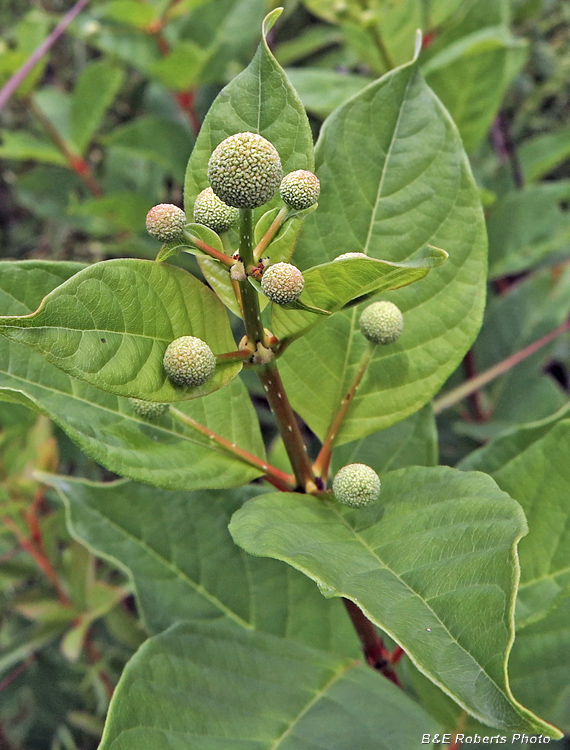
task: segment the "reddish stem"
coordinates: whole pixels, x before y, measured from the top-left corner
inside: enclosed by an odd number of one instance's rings
[[[29,99],[29,105],[34,114],[40,121],[53,143],[61,152],[67,161],[69,166],[80,178],[91,193],[97,197],[103,196],[103,191],[93,175],[90,167],[86,161],[72,149],[72,147],[65,141],[57,130],[39,107],[35,105],[32,99]]]
[[[491,130],[491,139],[495,150],[501,163],[509,162],[514,184],[517,189],[522,189],[524,186],[524,177],[518,154],[511,135],[509,122],[504,113],[499,112],[494,121]]]
[[[392,665],[396,665],[400,660],[405,653],[405,652],[400,646],[396,646],[390,655],[389,660]]]
[[[71,602],[60,581],[57,574],[45,552],[42,545],[37,545],[31,540],[27,539],[18,526],[9,516],[3,516],[3,522],[7,529],[11,531],[18,540],[21,546],[34,560],[53,586],[57,593],[60,602],[62,606],[69,607]]]
[[[88,4],[89,0],[79,0],[63,17],[54,29],[32,54],[16,73],[12,76],[0,91],[0,112],[12,96],[35,66],[59,38],[74,19],[81,11]]]
[[[35,659],[35,654],[32,654],[23,662],[10,674],[6,678],[0,682],[0,693],[5,689],[24,672],[28,669]]]
[[[479,390],[476,390],[468,396],[473,415],[477,422],[483,422],[487,420],[489,415],[483,409],[481,398],[481,394]],[[463,362],[465,373],[468,379],[473,379],[476,375],[475,357],[473,348],[471,348],[465,356]]]
[[[456,404],[497,377],[507,372],[520,362],[532,355],[559,336],[570,329],[570,320],[567,320],[548,334],[480,374],[468,380],[460,386],[448,392],[433,402],[433,408],[436,415]]]
[[[374,626],[355,603],[347,599],[343,598],[343,602],[355,629],[361,642],[364,656],[368,664],[374,669],[380,672],[397,686],[401,687],[399,679],[391,664],[390,655],[376,631]]]

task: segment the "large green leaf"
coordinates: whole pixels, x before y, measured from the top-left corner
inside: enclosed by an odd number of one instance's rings
[[[570,508],[568,502],[568,488],[570,484],[570,466],[568,460],[568,447],[570,443],[570,429],[569,408],[565,407],[561,412],[545,420],[514,429],[472,454],[459,465],[463,469],[484,471],[491,474],[500,487],[520,502],[528,520],[530,533],[520,544],[521,579],[517,603],[517,629],[544,617],[552,607],[570,595]]]
[[[349,463],[360,462],[369,465],[379,474],[408,466],[432,466],[438,464],[438,438],[435,420],[430,404],[406,419],[386,429],[359,440],[342,445],[333,451],[332,462],[333,473]]]
[[[467,152],[474,151],[486,135],[508,87],[526,61],[527,51],[526,42],[513,36],[507,27],[486,27],[465,37],[446,47],[426,63],[422,69],[427,81],[448,109],[458,127]]]
[[[403,647],[416,667],[483,723],[506,729],[544,732],[554,737],[558,733],[516,702],[510,690],[506,668],[514,630],[514,602],[519,571],[515,544],[527,530],[522,510],[485,475],[477,473],[464,474],[448,467],[428,468],[413,467],[386,474],[380,501],[365,509],[350,510],[317,498],[285,493],[267,495],[252,499],[235,514],[229,527],[234,539],[250,553],[284,560],[316,581],[328,596],[343,596],[355,602],[367,616]]]
[[[308,645],[351,656],[359,654],[355,635],[342,605],[323,598],[311,581],[278,561],[254,559],[233,544],[227,528],[232,513],[240,507],[244,500],[257,492],[254,488],[230,492],[167,492],[124,481],[106,485],[46,475],[45,480],[55,486],[66,503],[71,531],[85,544],[127,570],[133,578],[140,611],[148,629],[156,633],[179,621],[203,618],[210,621],[224,616],[247,629],[255,629],[298,640]]]
[[[570,734],[570,598],[566,598],[559,606],[540,621],[530,624],[518,633],[513,648],[510,671],[513,690],[520,700],[566,732]]]
[[[90,63],[80,74],[72,97],[71,108],[71,134],[73,142],[81,155],[85,152],[93,136],[99,128],[107,110],[111,105],[125,79],[125,73],[122,67],[106,58]]]
[[[263,39],[251,64],[222,90],[212,105],[205,119],[188,164],[185,185],[185,208],[190,217],[196,195],[208,186],[207,173],[207,164],[212,152],[223,139],[237,132],[248,131],[261,134],[271,142],[279,151],[285,174],[292,170],[313,168],[313,143],[311,130],[303,107],[297,95],[267,45],[266,36],[281,13],[282,9],[276,9],[266,17],[263,27]]]
[[[385,428],[419,409],[439,388],[456,367],[473,340],[480,325],[485,296],[485,229],[477,190],[455,126],[412,62],[379,79],[340,107],[324,124],[317,148],[317,170],[322,186],[318,209],[307,220],[293,258],[301,270],[333,259],[340,253],[358,251],[394,262],[408,261],[427,243],[448,251],[450,260],[420,283],[385,295],[404,312],[405,330],[399,342],[388,347],[378,347],[337,439],[341,444]],[[294,407],[322,440],[351,382],[366,344],[358,328],[358,310],[336,314],[290,346],[281,360],[282,376]]]
[[[216,488],[241,485],[255,478],[260,472],[220,449],[213,441],[166,415],[154,421],[144,420],[134,412],[128,400],[105,392],[71,377],[47,362],[41,355],[18,343],[0,339],[0,400],[16,401],[43,413],[56,422],[86,454],[116,473],[151,484],[174,489]],[[263,458],[264,448],[256,415],[243,384],[236,378],[225,388],[205,397],[180,404],[178,408],[190,417],[248,452]],[[80,264],[43,261],[0,262],[0,308],[13,314],[23,315],[35,309],[46,294],[82,268]]]
[[[305,284],[301,302],[333,313],[359,300],[384,292],[406,286],[425,277],[432,268],[440,266],[448,257],[446,253],[438,248],[428,247],[423,250],[416,259],[406,263],[395,263],[369,258],[353,258],[334,261],[314,267],[304,273]],[[298,311],[289,310],[278,305],[272,305],[272,330],[280,338],[289,338],[297,336],[314,325],[320,318],[316,319],[314,314]]]
[[[421,734],[441,731],[435,722],[397,687],[358,663],[274,637],[240,630],[225,623],[207,624],[188,623],[177,626],[145,643],[126,667],[112,702],[100,750],[237,750],[307,750],[400,750],[419,746]]]
[[[208,342],[215,355],[234,350],[235,344],[223,305],[213,293],[193,276],[179,268],[149,261],[130,259],[105,261],[82,270],[45,297],[36,312],[29,315],[0,317],[0,333],[39,352],[51,363],[73,376],[111,393],[157,401],[179,401],[206,395],[225,385],[237,374],[242,365],[232,362],[219,363],[213,377],[203,385],[195,388],[176,388],[167,377],[162,364],[164,352],[171,341],[183,335],[194,335]]]

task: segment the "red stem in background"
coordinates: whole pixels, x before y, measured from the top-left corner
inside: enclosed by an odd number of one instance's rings
[[[451,390],[433,402],[433,408],[436,415],[456,404],[497,377],[507,372],[516,365],[536,352],[562,334],[570,329],[570,320],[567,320],[548,334],[519,351],[480,374],[468,380],[460,386]]]
[[[390,655],[389,661],[392,665],[396,665],[400,660],[405,653],[405,652],[400,646],[396,646]]]
[[[19,665],[16,669],[0,682],[0,693],[5,689],[24,672],[25,672],[35,659],[35,654],[31,654],[28,658]]]
[[[60,602],[62,606],[69,607],[71,602],[60,581],[57,574],[45,552],[40,536],[40,543],[36,544],[33,540],[27,539],[18,526],[9,516],[4,516],[2,520],[6,528],[17,538],[20,545],[34,560],[53,586],[57,593]]]
[[[481,399],[481,394],[479,390],[476,390],[468,396],[473,414],[473,416],[477,422],[482,422],[487,420],[489,415],[483,410]],[[465,356],[463,362],[465,373],[468,379],[472,379],[477,375],[475,361],[474,351],[472,347]]]
[[[509,162],[514,184],[517,189],[522,189],[524,186],[524,177],[517,151],[511,135],[509,121],[504,113],[499,112],[492,125],[491,132],[491,139],[496,153],[499,159],[502,164]]]
[[[12,76],[0,91],[0,112],[12,96],[35,66],[59,38],[70,24],[89,2],[89,0],[79,0],[63,17],[51,33],[32,54],[16,73]]]
[[[380,672],[397,686],[401,687],[399,679],[391,664],[390,654],[385,647],[383,641],[378,635],[374,626],[355,603],[347,599],[343,598],[343,602],[353,625],[358,635],[362,645],[363,653],[369,666]]]

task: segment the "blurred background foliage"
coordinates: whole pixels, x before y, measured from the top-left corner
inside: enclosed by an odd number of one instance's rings
[[[480,337],[449,385],[455,385],[521,351],[569,319],[570,292],[570,3],[558,0],[284,0],[285,12],[268,39],[308,110],[315,137],[329,113],[375,78],[412,57],[417,28],[424,30],[420,61],[425,77],[452,114],[463,139],[485,206],[490,244],[488,308]],[[91,0],[20,86],[0,113],[0,257],[15,259],[50,258],[91,262],[117,256],[154,257],[158,246],[144,231],[145,212],[159,201],[181,204],[184,170],[201,122],[218,91],[247,65],[257,45],[261,20],[277,4],[261,0]],[[110,696],[126,661],[144,638],[126,576],[69,537],[61,508],[41,484],[37,471],[47,470],[105,480],[112,476],[89,460],[48,420],[16,405],[1,404],[0,413],[0,504],[4,523],[0,539],[2,619],[0,623],[0,749],[89,750],[97,746]],[[438,415],[441,462],[454,465],[473,449],[512,426],[550,416],[568,402],[570,348],[568,336],[556,338],[461,404]],[[73,6],[66,0],[4,0],[0,7],[0,88],[8,81]],[[180,261],[197,272],[187,255]],[[266,411],[258,398],[263,424]]]

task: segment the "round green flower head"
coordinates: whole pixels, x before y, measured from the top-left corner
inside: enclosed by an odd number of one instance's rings
[[[287,304],[296,301],[300,296],[304,288],[304,278],[300,270],[291,264],[283,262],[279,262],[267,268],[264,272],[261,281],[262,288],[266,296],[272,301],[278,304]]]
[[[146,217],[146,229],[151,236],[163,242],[175,240],[181,236],[187,223],[186,216],[183,210],[172,204],[158,204],[149,210]]]
[[[343,467],[336,475],[333,481],[332,489],[336,499],[343,504],[353,508],[364,507],[372,503],[378,498],[381,487],[381,482],[376,472],[369,466],[359,463],[355,463]]]
[[[282,178],[282,167],[278,151],[270,142],[258,134],[247,132],[242,132],[229,137],[220,143],[211,155],[208,165],[208,178],[215,193],[223,202],[233,207],[253,209],[267,203],[274,195],[278,188]]]
[[[320,183],[316,175],[309,171],[305,170],[297,170],[286,175],[281,182],[279,189],[282,200],[294,209],[301,210],[309,208],[317,202],[320,192]]]
[[[157,418],[163,414],[168,410],[169,405],[165,403],[160,403],[133,398],[128,399],[133,410],[137,415],[150,420]]]
[[[370,257],[365,254],[367,253],[357,252],[348,252],[340,255],[333,259],[334,261],[346,259],[351,258],[366,258]]]
[[[183,336],[170,343],[165,352],[163,361],[166,372],[171,381],[177,385],[194,387],[202,385],[212,377],[216,368],[216,358],[209,346],[201,338],[190,336]]]
[[[403,316],[399,308],[394,304],[388,301],[382,301],[373,303],[364,309],[359,320],[361,331],[366,338],[373,343],[385,345],[395,342],[400,336],[403,330],[404,324]]]
[[[228,231],[239,218],[239,209],[225,204],[214,192],[211,187],[208,187],[197,196],[194,206],[193,213],[194,222],[204,225],[217,233],[222,233]]]

